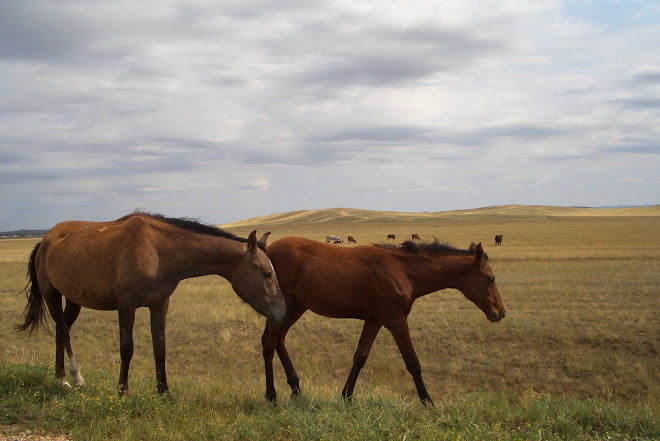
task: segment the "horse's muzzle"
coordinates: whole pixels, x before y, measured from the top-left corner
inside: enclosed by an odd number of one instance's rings
[[[266,319],[267,325],[278,325],[282,322],[285,317],[286,313],[286,309],[276,311],[268,313],[267,320]]]
[[[488,316],[489,321],[494,322],[492,323],[498,322],[504,318],[506,314],[505,311],[492,311],[488,314],[487,318]]]

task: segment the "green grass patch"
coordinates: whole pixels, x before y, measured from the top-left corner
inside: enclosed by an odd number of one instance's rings
[[[509,440],[602,440],[613,439],[650,440],[660,438],[660,425],[657,410],[645,405],[622,405],[596,398],[583,400],[556,398],[532,392],[519,396],[503,393],[477,392],[452,396],[437,401],[434,407],[425,410],[418,401],[366,394],[346,403],[336,396],[305,394],[298,399],[285,398],[276,406],[267,403],[259,391],[225,387],[216,385],[180,384],[175,398],[155,394],[150,379],[134,378],[134,392],[128,397],[117,397],[111,373],[88,371],[88,387],[64,391],[52,377],[52,368],[45,364],[29,365],[13,364],[2,361],[0,365],[0,400],[3,404],[0,423],[53,433],[69,433],[74,440],[132,440],[155,439],[178,440],[415,440],[419,439],[448,440],[492,439]]]

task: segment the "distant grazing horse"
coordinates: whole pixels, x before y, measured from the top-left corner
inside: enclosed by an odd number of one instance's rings
[[[387,236],[387,240],[391,240],[389,239],[395,240],[396,238],[395,234],[388,234]]]
[[[501,245],[502,241],[503,235],[496,235],[495,238],[495,245]]]
[[[393,336],[416,386],[419,397],[424,404],[432,402],[423,382],[420,365],[410,338],[407,317],[416,298],[447,288],[458,289],[482,310],[490,321],[497,322],[505,316],[505,310],[496,285],[494,276],[481,245],[477,245],[475,251],[459,250],[437,241],[419,244],[408,240],[399,246],[385,244],[340,248],[303,238],[287,237],[272,243],[266,250],[275,268],[287,305],[287,314],[281,325],[267,325],[262,338],[265,363],[267,400],[276,401],[276,393],[273,380],[273,357],[276,350],[283,365],[293,396],[300,394],[299,379],[285,346],[285,337],[292,325],[309,309],[318,314],[328,317],[361,319],[365,322],[353,360],[353,365],[342,392],[344,398],[351,397],[360,371],[366,361],[373,343],[381,327],[387,328]],[[326,274],[334,275],[330,280]]]
[[[343,240],[337,235],[328,235],[326,238],[326,243],[343,243]],[[340,242],[337,242],[338,241]]]
[[[353,236],[348,236],[348,238],[347,238],[349,245],[351,242],[356,243],[357,243]]]
[[[421,241],[421,240],[418,234],[412,234],[412,238],[413,242],[415,240]]]
[[[228,280],[237,294],[257,311],[267,317],[267,324],[276,325],[284,318],[286,305],[272,265],[264,251],[268,234],[257,244],[255,230],[245,240],[218,228],[185,218],[179,219],[136,211],[115,221],[101,222],[67,221],[55,225],[33,249],[28,265],[29,285],[28,302],[24,312],[25,322],[16,329],[34,331],[45,319],[45,303],[56,326],[56,377],[68,388],[64,364],[64,348],[69,356],[69,369],[76,387],[84,384],[70,344],[70,330],[82,307],[100,310],[118,310],[120,337],[121,370],[118,385],[119,394],[128,392],[128,371],[133,352],[133,329],[136,309],[141,306],[150,308],[151,326],[158,392],[163,393],[168,390],[165,365],[165,324],[170,296],[182,279],[217,273]],[[66,297],[66,308],[62,311],[62,296]]]

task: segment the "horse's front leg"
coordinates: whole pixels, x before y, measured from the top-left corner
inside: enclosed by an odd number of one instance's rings
[[[279,325],[272,325],[266,324],[264,332],[262,336],[262,342],[264,362],[266,383],[266,399],[272,402],[276,402],[277,394],[274,386],[273,369],[273,361],[276,344],[277,335],[279,331]]]
[[[128,394],[128,375],[130,363],[134,352],[133,335],[133,329],[135,317],[135,307],[122,307],[120,306],[118,310],[120,337],[120,350],[121,362],[120,375],[118,385],[118,391],[120,395]]]
[[[301,392],[300,388],[299,379],[289,355],[286,347],[285,340],[287,334],[290,329],[300,318],[306,310],[299,302],[293,300],[287,307],[287,312],[284,321],[281,323],[277,337],[276,349],[281,362],[285,371],[287,382],[291,389],[291,397],[299,396]]]
[[[157,392],[164,393],[168,392],[168,386],[166,376],[166,366],[165,368],[166,351],[165,326],[169,303],[169,298],[163,303],[165,304],[150,307],[150,313],[152,340],[155,364],[157,384]]]
[[[396,322],[385,325],[392,334],[399,349],[404,359],[406,367],[413,378],[420,399],[423,405],[433,405],[433,401],[428,393],[422,378],[421,371],[421,367],[410,337],[407,319],[408,318],[404,317]]]

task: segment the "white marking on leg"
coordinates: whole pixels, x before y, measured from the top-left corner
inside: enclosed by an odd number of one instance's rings
[[[84,385],[84,380],[80,373],[80,369],[76,363],[74,356],[69,357],[69,368],[70,372],[73,377],[73,382],[74,386],[79,387]]]

